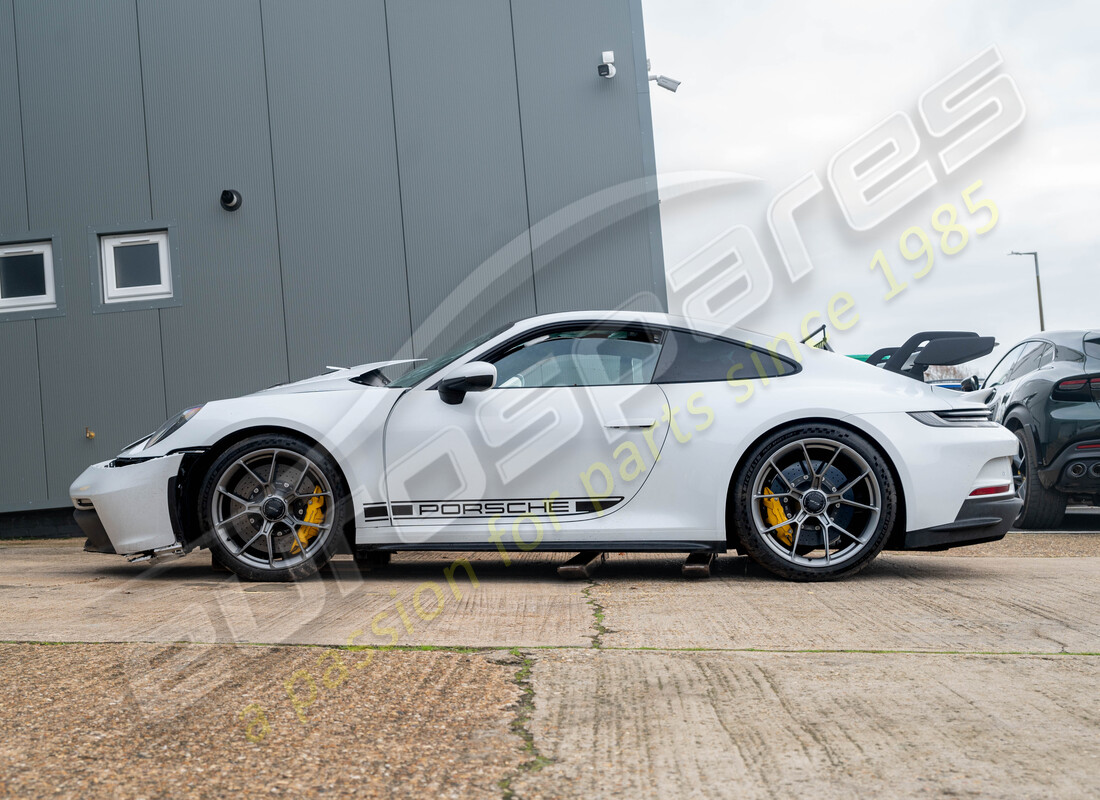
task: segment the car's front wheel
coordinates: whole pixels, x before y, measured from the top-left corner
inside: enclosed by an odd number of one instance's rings
[[[247,580],[282,581],[298,580],[314,574],[328,562],[340,543],[347,514],[347,497],[338,467],[328,455],[310,444],[290,435],[273,434],[251,437],[230,447],[213,462],[200,488],[198,515],[206,540],[217,561]]]
[[[896,517],[897,492],[892,474],[880,453],[864,438],[844,428],[826,424],[805,424],[772,435],[753,450],[734,482],[735,522],[741,550],[769,571],[788,579],[807,581],[836,579],[856,573],[882,550]]]

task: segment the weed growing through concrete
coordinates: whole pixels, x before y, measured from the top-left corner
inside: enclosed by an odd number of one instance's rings
[[[589,585],[582,592],[588,605],[592,608],[594,616],[594,621],[592,625],[596,633],[590,637],[592,641],[591,647],[595,649],[601,649],[603,645],[602,637],[611,632],[604,624],[605,616],[605,610],[601,604],[592,596],[591,592],[598,584],[593,580],[589,580]]]
[[[535,709],[534,699],[535,691],[530,677],[533,664],[533,660],[527,654],[520,651],[517,647],[509,648],[510,654],[519,661],[520,667],[515,674],[514,681],[521,691],[521,695],[516,704],[516,714],[510,725],[512,731],[522,739],[524,752],[531,758],[519,765],[517,771],[498,782],[504,800],[511,800],[516,796],[511,784],[519,774],[526,772],[537,772],[555,760],[541,754],[535,742],[534,735],[529,726]]]

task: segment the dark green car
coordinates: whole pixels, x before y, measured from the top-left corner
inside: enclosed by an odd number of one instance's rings
[[[995,418],[1015,433],[1021,446],[1014,465],[1018,490],[1025,502],[1017,522],[1017,527],[1047,529],[1061,525],[1068,502],[1100,505],[1100,330],[1043,332],[1018,343],[998,362],[981,387],[970,395],[992,407]]]

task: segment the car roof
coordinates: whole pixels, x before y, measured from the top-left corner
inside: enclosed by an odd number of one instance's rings
[[[600,310],[558,312],[534,316],[519,320],[515,324],[523,329],[558,323],[601,321],[620,323],[635,323],[687,329],[703,333],[746,340],[762,341],[777,338],[772,335],[718,322],[675,315],[662,312],[624,310]]]
[[[1082,330],[1059,330],[1049,331],[1038,332],[1019,341],[1046,341],[1062,345],[1075,347],[1079,348],[1083,339],[1090,331]]]

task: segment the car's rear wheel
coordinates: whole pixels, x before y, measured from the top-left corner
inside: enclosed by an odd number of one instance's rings
[[[326,453],[294,436],[274,434],[251,437],[230,447],[215,460],[200,487],[198,516],[214,559],[247,580],[283,581],[298,580],[316,573],[328,562],[340,543],[348,511],[347,495],[338,467]]]
[[[1056,491],[1048,489],[1041,484],[1038,476],[1036,447],[1032,438],[1024,428],[1018,428],[1014,432],[1019,442],[1017,454],[1013,461],[1014,479],[1018,495],[1024,502],[1015,524],[1017,528],[1030,529],[1053,529],[1061,525],[1064,519],[1067,502],[1066,496]]]
[[[881,551],[894,524],[897,496],[894,479],[883,457],[866,439],[846,429],[826,424],[806,424],[774,434],[752,451],[735,482],[735,522],[741,550],[769,571],[788,579],[807,581],[836,579],[858,572]]]

